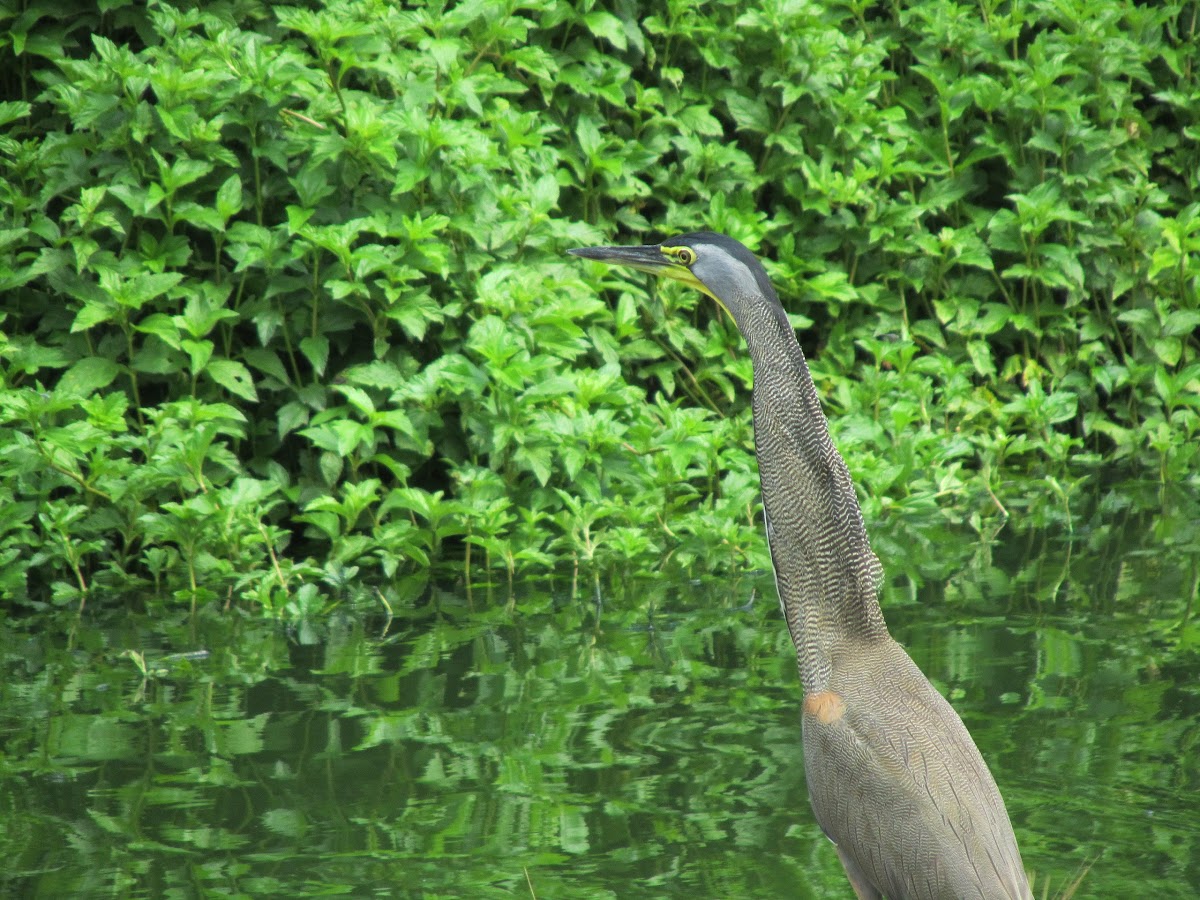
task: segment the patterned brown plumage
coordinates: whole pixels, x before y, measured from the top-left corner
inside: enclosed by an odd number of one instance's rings
[[[816,819],[832,842],[859,897],[895,900],[1031,900],[1032,896],[1003,800],[988,769],[960,718],[889,634],[877,599],[883,571],[870,546],[850,474],[832,441],[804,355],[762,265],[743,245],[725,236],[702,231],[641,248],[590,248],[572,253],[676,278],[712,295],[731,313],[749,348],[753,371],[752,408],[767,532],[782,610],[796,650],[804,696],[802,727],[806,779]]]

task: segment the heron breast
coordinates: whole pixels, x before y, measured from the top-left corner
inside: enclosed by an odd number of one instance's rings
[[[803,703],[804,714],[813,717],[820,725],[830,725],[840,720],[845,712],[845,702],[841,695],[833,691],[822,691],[805,695]]]

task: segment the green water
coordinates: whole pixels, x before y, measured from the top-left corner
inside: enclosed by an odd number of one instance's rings
[[[834,854],[809,813],[799,746],[798,690],[792,654],[769,579],[749,577],[735,584],[660,586],[604,580],[599,595],[564,581],[515,593],[437,588],[391,620],[358,614],[298,631],[236,611],[164,618],[129,613],[10,617],[0,628],[0,853],[0,897],[244,897],[852,898]],[[1058,889],[1091,862],[1078,897],[1195,897],[1200,889],[1200,696],[1192,607],[1196,557],[1147,552],[1142,542],[1016,536],[974,553],[972,565],[947,583],[889,589],[884,606],[894,633],[960,711],[1000,784],[1035,884]],[[144,675],[126,650],[145,653]]]

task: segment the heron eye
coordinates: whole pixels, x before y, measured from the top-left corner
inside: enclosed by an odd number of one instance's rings
[[[686,266],[692,265],[696,259],[696,255],[694,251],[686,247],[681,247],[676,252],[676,257],[678,262]]]

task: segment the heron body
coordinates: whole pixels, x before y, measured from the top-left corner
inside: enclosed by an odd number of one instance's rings
[[[680,280],[715,298],[732,316],[747,345],[753,368],[752,411],[767,534],[783,614],[795,647],[804,694],[802,728],[806,778],[815,818],[835,846],[858,897],[898,900],[1032,899],[1004,802],[987,767],[960,718],[888,632],[878,601],[883,569],[871,549],[849,471],[832,442],[816,390],[794,332],[761,263],[740,243],[724,235],[701,231],[643,247],[602,247],[571,250],[572,254]]]

